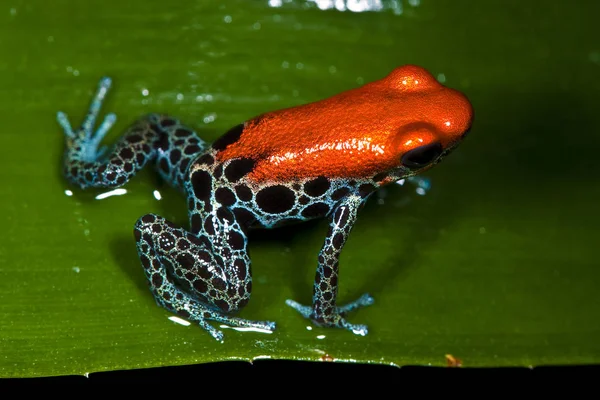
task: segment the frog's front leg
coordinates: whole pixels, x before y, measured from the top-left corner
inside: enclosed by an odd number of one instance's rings
[[[373,299],[369,294],[365,294],[355,301],[343,306],[337,306],[336,301],[338,290],[338,266],[340,253],[356,220],[358,210],[363,200],[362,198],[356,195],[350,195],[333,211],[326,239],[318,258],[318,266],[314,283],[313,300],[312,307],[302,305],[292,300],[287,300],[286,303],[301,313],[304,317],[309,318],[318,325],[322,326],[344,328],[362,336],[367,334],[369,329],[364,325],[358,325],[347,322],[343,315],[357,308],[373,304]]]
[[[224,334],[207,323],[208,319],[237,327],[248,327],[271,331],[275,329],[275,323],[267,321],[252,321],[227,315],[240,309],[249,301],[252,284],[249,259],[245,248],[224,251],[223,243],[213,243],[205,236],[194,234],[175,226],[164,218],[148,213],[137,221],[134,231],[139,256],[152,293],[159,305],[187,319],[195,321],[218,341],[222,341]],[[214,218],[213,225],[220,226],[217,215],[206,218]],[[246,243],[244,236],[241,242]]]

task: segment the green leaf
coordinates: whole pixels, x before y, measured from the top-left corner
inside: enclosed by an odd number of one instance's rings
[[[461,359],[464,366],[523,366],[600,363],[600,275],[598,245],[600,190],[597,163],[600,55],[599,2],[586,2],[577,8],[558,0],[546,0],[543,7],[518,1],[486,1],[386,2],[387,8],[378,12],[322,11],[312,2],[284,2],[281,7],[269,7],[269,1],[53,1],[36,0],[5,5],[0,12],[0,136],[3,150],[0,160],[0,204],[2,208],[0,243],[0,377],[48,376],[145,367],[260,358],[346,361],[400,365],[446,365],[446,353]],[[177,325],[166,318],[172,315],[157,306],[149,292],[135,251],[132,227],[138,217],[151,211],[186,225],[186,204],[182,197],[146,170],[125,187],[127,194],[96,200],[101,191],[84,192],[68,187],[60,172],[63,137],[54,115],[61,109],[75,121],[82,119],[98,79],[106,74],[115,80],[104,112],[115,111],[120,119],[106,140],[112,142],[138,117],[149,112],[173,113],[211,141],[232,126],[263,112],[314,101],[387,75],[394,67],[407,63],[423,65],[451,87],[464,91],[473,102],[476,119],[471,133],[459,149],[428,173],[433,189],[421,197],[410,186],[391,186],[382,198],[374,197],[362,211],[341,258],[339,303],[350,301],[367,291],[375,297],[374,305],[351,314],[349,320],[370,326],[366,338],[348,332],[314,327],[284,304],[287,298],[310,303],[316,258],[327,228],[325,221],[252,234],[251,243],[254,278],[253,298],[241,317],[278,322],[275,334],[225,330],[225,343],[218,343],[199,327]]]

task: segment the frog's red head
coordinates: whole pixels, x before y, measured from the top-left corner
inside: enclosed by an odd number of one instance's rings
[[[223,160],[240,157],[253,159],[256,163],[248,178],[256,181],[271,180],[286,180],[310,177],[371,177],[389,172],[390,179],[415,174],[433,165],[458,144],[470,127],[473,114],[471,105],[464,95],[437,82],[435,78],[423,68],[407,65],[396,69],[385,78],[314,103],[267,113],[246,122],[240,129],[234,130],[218,143],[219,152],[216,158]]]
[[[473,110],[467,98],[459,92],[441,85],[430,73],[418,66],[408,65],[396,69],[385,78],[371,84],[391,98],[396,99],[389,115],[392,125],[396,127],[396,131],[390,135],[390,144],[388,148],[400,162],[403,167],[415,172],[424,170],[432,166],[457,146],[470,129],[473,117]]]

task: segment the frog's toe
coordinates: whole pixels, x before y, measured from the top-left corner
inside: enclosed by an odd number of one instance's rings
[[[275,330],[276,326],[275,322],[269,321],[256,321],[230,316],[215,313],[209,318],[212,320],[223,323],[232,327],[244,328],[248,328],[268,332],[272,332]]]
[[[268,330],[272,332],[276,329],[276,323],[271,321],[264,321],[264,326],[265,330]]]
[[[100,111],[102,104],[111,85],[111,79],[107,77],[103,77],[99,82],[97,90],[93,98],[89,108],[88,113],[82,125],[82,129],[89,135],[91,135],[96,119]],[[106,118],[104,123],[102,124],[106,123]],[[111,115],[110,113],[107,117]]]
[[[340,322],[341,327],[343,328],[351,331],[355,334],[361,336],[366,336],[368,333],[368,328],[366,325],[362,324],[352,324],[347,322],[346,320],[342,319]]]
[[[342,316],[356,309],[367,306],[372,305],[375,300],[370,294],[366,293],[361,296],[361,297],[354,301],[343,306],[338,307],[338,311]]]
[[[213,331],[215,332],[210,332],[211,336],[216,340],[221,343],[225,342],[224,341],[224,336],[222,332],[218,330]]]
[[[275,330],[276,326],[275,322],[269,321],[254,321],[238,318],[229,320],[229,324],[236,327],[247,328],[269,332],[273,332]]]
[[[97,146],[104,137],[112,127],[116,121],[117,117],[115,113],[110,113],[105,116],[103,121],[96,131],[92,136],[93,136],[92,140]]]
[[[103,102],[111,84],[110,78],[102,78],[99,83],[98,88],[93,98],[85,118],[81,126],[77,129],[73,129],[68,117],[65,112],[59,111],[57,114],[57,120],[67,138],[71,139],[74,142],[67,142],[72,146],[81,147],[84,152],[84,158],[88,161],[94,161],[97,156],[96,151],[99,144],[106,134],[114,124],[117,116],[113,113],[108,113],[96,131],[94,131],[94,126]]]
[[[57,121],[62,128],[66,137],[70,138],[74,138],[75,137],[75,133],[74,133],[67,115],[64,112],[60,111],[58,112],[57,113]]]
[[[312,307],[303,305],[293,300],[287,298],[286,303],[286,304],[294,309],[300,313],[303,317],[307,318],[311,318],[312,311]]]
[[[205,330],[216,340],[222,343],[224,338],[224,336],[222,332],[218,330],[208,323],[204,319],[200,319],[198,322],[199,326]]]

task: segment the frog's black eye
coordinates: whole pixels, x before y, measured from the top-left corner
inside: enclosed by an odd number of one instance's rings
[[[425,167],[433,161],[442,153],[443,149],[441,143],[435,142],[430,144],[419,147],[412,150],[402,156],[401,163],[406,167],[410,169],[417,169]]]

